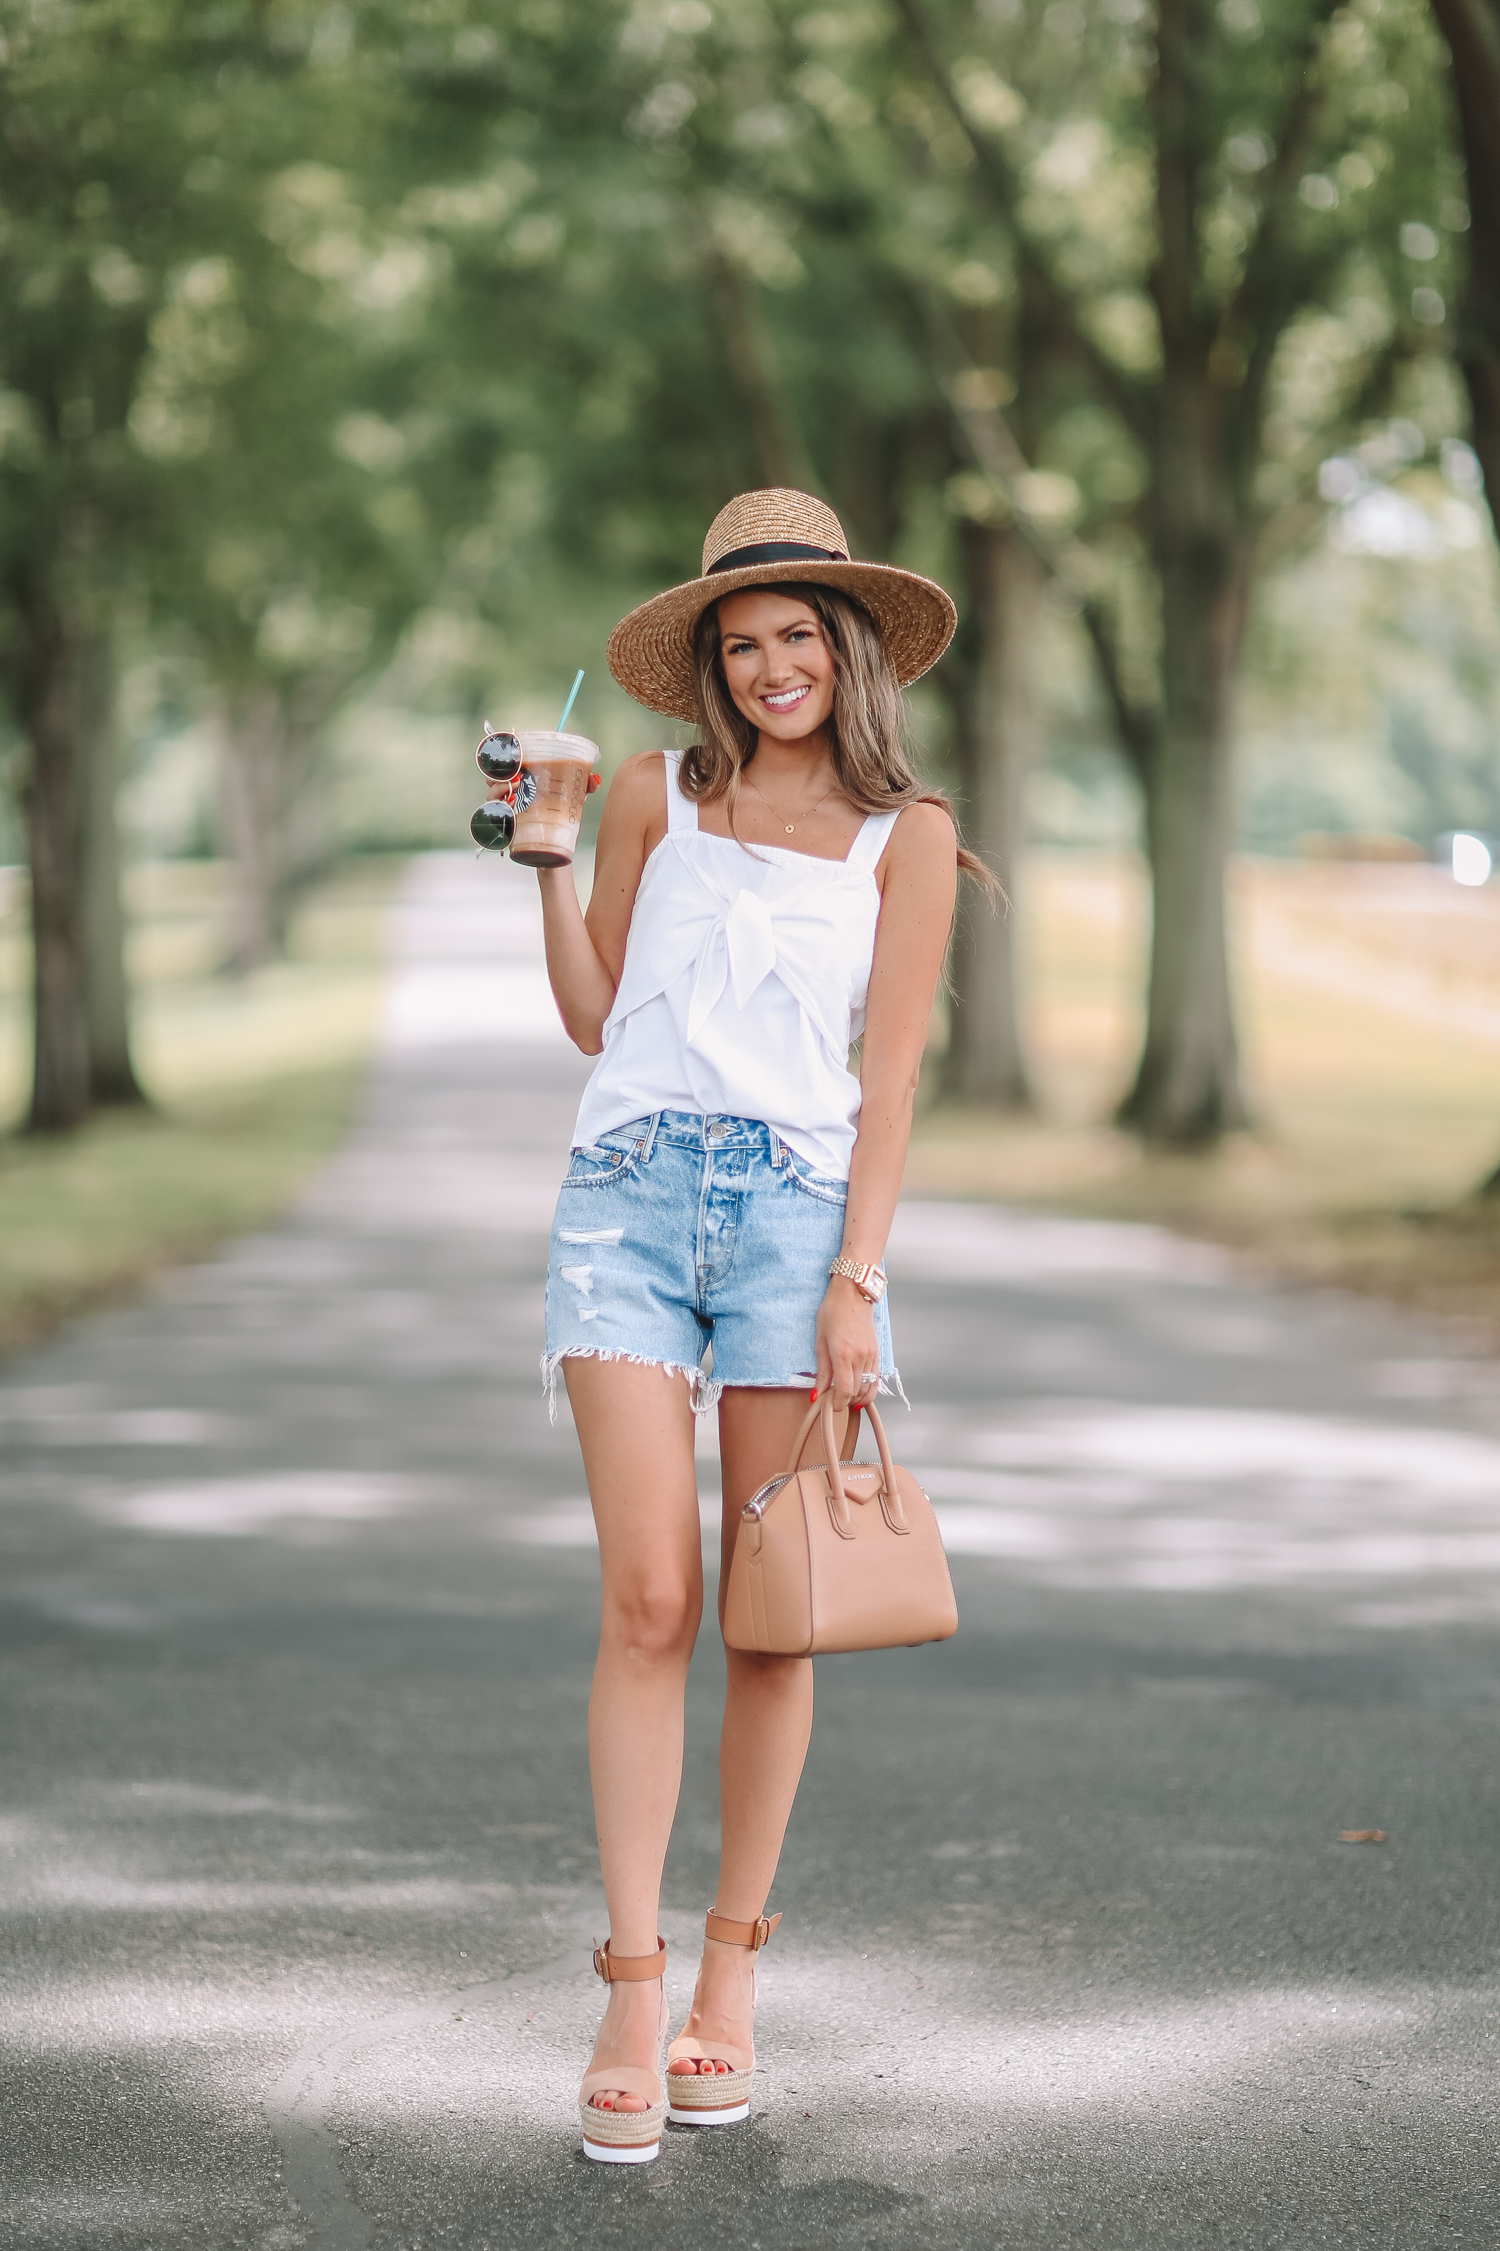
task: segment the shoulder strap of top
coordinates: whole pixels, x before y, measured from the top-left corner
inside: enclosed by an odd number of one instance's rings
[[[696,802],[681,790],[679,783],[681,751],[669,748],[664,751],[666,777],[667,819],[668,833],[691,833],[696,831],[698,826]]]
[[[867,815],[843,864],[855,872],[873,872],[899,817],[900,807],[889,813]]]

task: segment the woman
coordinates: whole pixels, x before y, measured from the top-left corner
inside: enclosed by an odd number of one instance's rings
[[[659,2075],[666,2011],[657,1896],[681,1775],[685,1678],[702,1611],[701,1551],[692,1417],[717,1404],[723,1477],[722,1593],[743,1503],[784,1465],[809,1397],[831,1388],[835,1415],[899,1385],[879,1267],[900,1184],[920,1059],[950,929],[959,864],[984,873],[959,846],[947,802],[922,791],[902,750],[900,688],[937,660],[953,632],[953,605],[931,582],[889,567],[853,563],[833,512],[800,492],[756,492],[730,503],[709,530],[701,577],[633,611],[610,637],[610,669],[637,701],[697,724],[693,749],[635,756],[616,773],[602,816],[590,908],[581,913],[570,870],[540,872],[549,978],[568,1035],[599,1062],[584,1096],[551,1240],[545,1368],[550,1393],[561,1368],[582,1447],[602,1559],[602,1625],[589,1712],[590,1763],[610,1936],[595,1958],[609,1999],[579,2103],[587,2155],[634,2163],[657,2156],[664,2110],[684,2124],[731,2123],[749,2115],[755,1953],[775,1926],[763,1913],[811,1733],[811,1661],[729,1651],[720,1765],[721,1869],[690,2014]],[[858,1079],[846,1065],[862,1032]]]

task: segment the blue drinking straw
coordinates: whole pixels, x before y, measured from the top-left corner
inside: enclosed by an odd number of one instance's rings
[[[559,719],[556,732],[560,733],[564,731],[584,676],[584,671],[581,667],[577,673],[570,692]]]

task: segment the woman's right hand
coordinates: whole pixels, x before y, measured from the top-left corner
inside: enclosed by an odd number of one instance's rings
[[[602,1049],[602,1031],[618,989],[635,895],[648,851],[648,835],[653,818],[665,829],[665,802],[661,753],[637,753],[616,772],[603,809],[594,859],[594,882],[586,915],[580,908],[572,870],[538,870],[548,971],[553,992],[566,1032],[584,1054],[597,1055]]]
[[[515,788],[515,780],[505,782],[491,781],[487,787],[487,798],[492,801],[506,796]],[[585,795],[592,795],[602,784],[603,778],[599,773],[591,771],[588,777]]]

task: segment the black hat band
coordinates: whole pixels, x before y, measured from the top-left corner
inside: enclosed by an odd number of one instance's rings
[[[838,551],[799,542],[769,542],[738,548],[723,556],[709,566],[707,575],[764,564],[803,560],[830,562],[844,562],[849,559]]]

